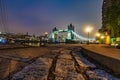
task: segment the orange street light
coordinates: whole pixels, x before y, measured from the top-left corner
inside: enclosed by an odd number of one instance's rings
[[[89,26],[87,26],[85,30],[88,34],[88,46],[89,44],[89,34],[92,30],[93,28]]]
[[[99,37],[100,37],[100,33],[97,33],[96,36]]]

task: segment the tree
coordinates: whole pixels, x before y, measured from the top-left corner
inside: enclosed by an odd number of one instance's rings
[[[105,25],[108,31],[108,34],[112,37],[120,37],[120,0],[112,0],[112,5],[109,7],[108,8],[105,15],[106,15],[105,24],[107,25]]]

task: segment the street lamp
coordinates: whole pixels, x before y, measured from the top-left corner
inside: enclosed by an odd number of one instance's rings
[[[87,34],[88,32],[88,46],[89,44],[89,34],[92,30],[92,27],[88,26],[86,29]]]
[[[99,37],[100,37],[100,33],[97,33],[96,36]]]
[[[106,37],[102,36],[101,35],[101,39],[104,39]]]
[[[103,41],[100,42],[104,43],[104,40],[105,36],[101,36],[101,40]]]
[[[48,35],[48,32],[43,33],[46,35],[44,36]]]
[[[101,36],[100,38],[101,34],[99,33],[97,33],[96,36],[96,43],[99,43],[100,41],[100,40]]]

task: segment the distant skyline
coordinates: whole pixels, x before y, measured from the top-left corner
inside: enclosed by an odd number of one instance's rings
[[[9,31],[11,32],[24,33],[28,32],[29,34],[33,34],[40,35],[45,33],[43,32],[47,32],[50,33],[54,27],[57,27],[59,29],[63,29],[67,28],[67,27],[71,22],[75,27],[75,31],[79,34],[86,37],[87,35],[87,33],[82,29],[84,29],[86,25],[90,25],[94,27],[94,29],[91,33],[90,35],[92,38],[94,33],[95,34],[98,29],[101,28],[102,24],[101,22],[102,18],[102,0],[6,0],[7,5],[7,9],[9,22]]]

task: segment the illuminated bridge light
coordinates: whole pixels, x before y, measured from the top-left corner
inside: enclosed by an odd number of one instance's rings
[[[72,32],[72,34],[78,38],[81,40],[88,40],[88,38],[82,36],[73,31]],[[54,39],[55,38],[54,33],[52,33],[49,35],[49,39],[50,38]],[[68,32],[67,36],[68,35],[67,39],[71,39],[71,34],[70,36],[71,33]],[[89,40],[95,40],[95,38],[89,38]]]
[[[71,40],[71,32],[68,32],[67,37],[67,39]]]
[[[80,35],[73,31],[75,30],[71,29],[67,28],[69,29],[60,30],[56,30],[52,31],[53,32],[49,35],[49,39],[53,39],[53,41],[57,39],[59,39],[60,35],[59,34],[66,32],[67,32],[67,36],[66,39],[71,40],[73,40],[74,39],[75,41],[74,36],[80,40],[86,41],[89,39],[87,38]],[[95,41],[95,38],[88,38],[90,39],[88,40]],[[62,35],[61,37],[63,37]],[[63,33],[63,35],[64,35],[64,34]]]
[[[6,44],[7,40],[6,39],[1,37],[0,40],[0,44]]]

